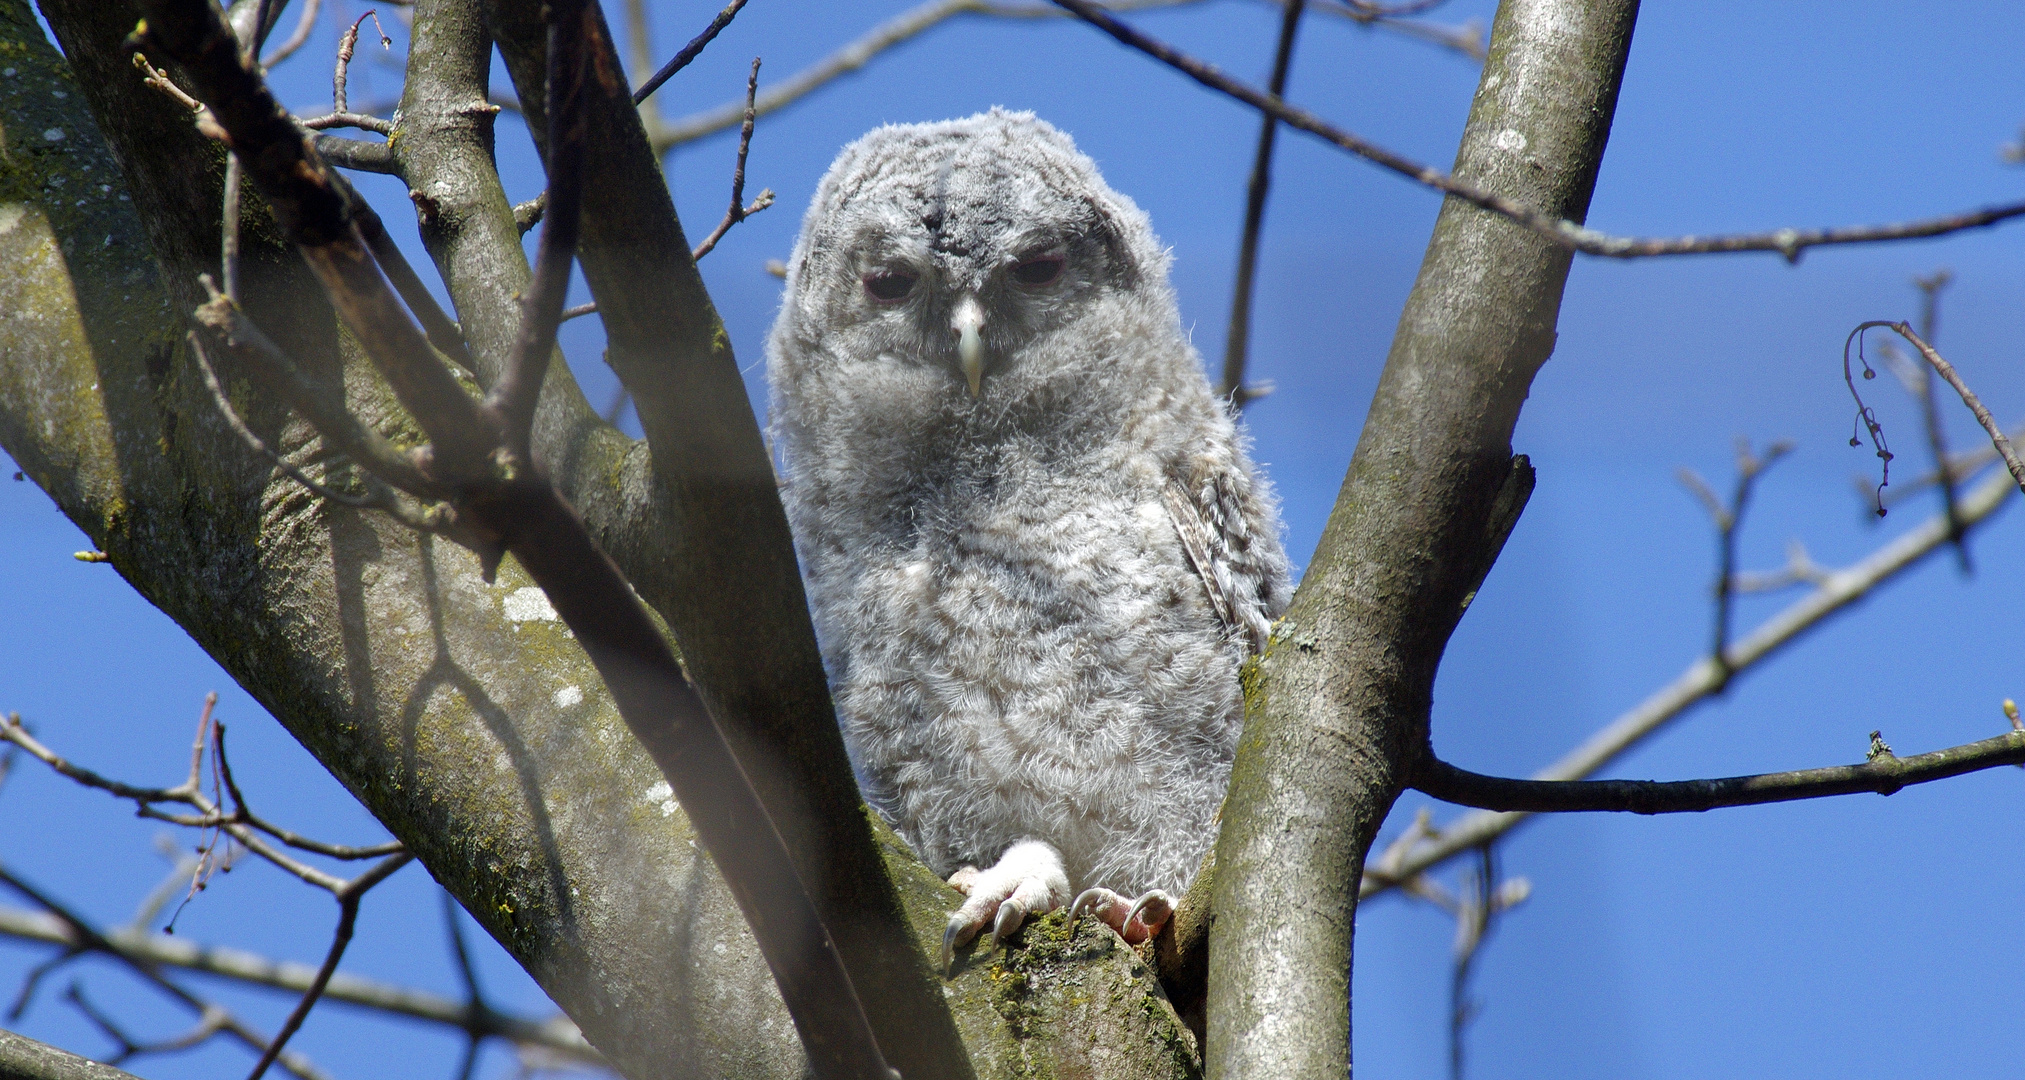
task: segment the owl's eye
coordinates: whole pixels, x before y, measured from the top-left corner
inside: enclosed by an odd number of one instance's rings
[[[1012,269],[1011,273],[1015,280],[1023,285],[1034,287],[1050,284],[1058,278],[1064,266],[1065,258],[1057,253],[1028,258],[1020,261]]]
[[[902,271],[888,270],[867,274],[863,280],[866,291],[877,301],[890,303],[904,299],[912,290],[917,281],[917,276]]]

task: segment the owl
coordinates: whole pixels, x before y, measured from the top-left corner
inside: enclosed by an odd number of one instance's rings
[[[881,127],[845,148],[818,186],[789,266],[784,301],[768,343],[771,427],[782,470],[782,489],[848,748],[866,796],[929,865],[968,895],[945,934],[944,959],[990,923],[996,944],[1029,917],[1076,899],[1134,941],[1157,931],[1211,843],[1243,716],[1239,671],[1288,601],[1288,572],[1273,498],[1183,329],[1168,278],[1169,257],[1136,204],[1110,188],[1069,137],[1029,113],[997,110],[962,120]]]

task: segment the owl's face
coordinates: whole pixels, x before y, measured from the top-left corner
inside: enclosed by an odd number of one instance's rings
[[[776,379],[847,380],[861,392],[878,386],[890,404],[914,401],[925,409],[969,411],[1032,392],[1105,360],[1092,345],[1151,281],[1154,302],[1171,303],[1164,285],[1165,257],[1138,208],[1106,186],[1091,162],[1062,134],[1028,114],[994,112],[949,123],[881,128],[847,149],[821,185],[806,220],[789,279],[789,295],[776,336]]]

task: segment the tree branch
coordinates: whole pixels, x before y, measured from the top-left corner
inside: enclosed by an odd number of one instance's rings
[[[1533,376],[1550,354],[1571,251],[1458,200],[1442,209],[1331,518],[1299,589],[1246,685],[1246,718],[1217,842],[1205,1067],[1209,1077],[1341,1078],[1348,1070],[1348,998],[1358,881],[1368,848],[1424,745],[1435,673],[1446,642],[1502,540],[1501,505],[1515,518],[1523,479],[1509,440]],[[1574,220],[1585,214],[1609,131],[1637,4],[1580,0],[1508,0],[1500,6],[1490,54],[1457,157],[1457,175]],[[1503,131],[1521,132],[1531,149],[1521,160],[1496,142]],[[1117,25],[1085,3],[1063,1],[1071,10]]]
[[[710,23],[661,68],[641,84],[632,94],[632,101],[636,106],[641,104],[672,76],[688,66],[721,31],[730,24],[748,0],[732,0]]]
[[[1948,544],[1952,531],[1945,515],[1937,515],[1895,539],[1853,566],[1831,573],[1816,590],[1764,622],[1730,648],[1726,668],[1737,674],[1760,662],[1809,629]],[[1533,777],[1542,781],[1573,781],[1593,774],[1696,704],[1719,691],[1724,682],[1723,667],[1705,657],[1694,661],[1681,675]],[[1360,882],[1360,897],[1374,896],[1500,836],[1530,818],[1525,812],[1476,812],[1440,830],[1438,839],[1397,852],[1397,856],[1373,865]],[[1961,528],[1972,530],[1990,517],[2017,489],[2008,475],[1996,475],[1966,493],[1959,504]]]
[[[660,765],[748,916],[817,1076],[884,1080],[889,1074],[837,951],[800,882],[775,822],[634,593],[527,456],[528,433],[561,302],[559,279],[565,277],[575,248],[575,186],[583,157],[590,94],[625,99],[602,20],[594,5],[550,3],[545,83],[549,88],[551,192],[539,278],[506,371],[483,407],[475,407],[440,366],[414,347],[419,335],[385,299],[388,291],[369,259],[338,262],[331,257],[361,247],[319,161],[308,158],[259,78],[226,63],[213,43],[229,35],[213,12],[167,0],[149,3],[148,35],[190,69],[241,154],[258,163],[251,174],[349,322],[412,416],[427,430],[434,444],[427,473],[456,489],[458,512],[498,541],[480,552],[489,573],[505,550],[535,579],[600,672],[628,726]],[[399,325],[362,327],[358,316],[380,314]],[[454,404],[440,391],[447,381]]]
[[[1845,379],[1857,401],[1860,419],[1868,423],[1874,439],[1881,438],[1881,431],[1858,395],[1850,374],[1849,347],[1852,342],[1858,344],[1857,358],[1862,362],[1860,342],[1865,330],[1878,327],[1890,329],[1914,346],[1935,372],[1953,387],[1987,433],[1991,443],[2020,487],[2025,490],[2025,463],[2012,448],[2009,438],[1952,365],[1903,321],[1874,321],[1861,323],[1845,341],[1844,363]],[[1880,456],[1889,462],[1889,455],[1880,442],[1878,450]],[[1874,376],[1873,370],[1864,362],[1865,379]]]
[[[842,743],[774,475],[736,361],[700,276],[630,93],[598,89],[589,105],[600,167],[586,175],[581,262],[609,340],[608,361],[632,396],[651,452],[653,483],[668,504],[652,554],[642,553],[636,583],[676,636],[684,666],[788,841],[799,873],[867,1005],[881,1049],[904,1075],[961,1078],[972,1074],[943,992],[902,917],[893,881],[885,874]],[[524,105],[536,98],[542,55],[530,0],[495,0],[490,10],[493,32]],[[551,138],[544,109],[524,113],[544,154]],[[619,70],[615,51],[601,61]]]
[[[1215,391],[1238,409],[1265,392],[1245,385],[1256,260],[1270,181],[1270,172],[1279,121],[1268,114],[1261,118],[1261,127],[1247,189],[1247,198],[1222,375]],[[1284,6],[1272,71],[1269,80],[1269,93],[1276,98],[1283,98],[1289,74],[1294,42],[1306,0],[1287,0]]]
[[[1422,763],[1411,784],[1414,788],[1443,801],[1490,810],[1528,813],[1606,811],[1658,814],[1706,811],[1710,809],[1819,798],[1864,792],[1890,795],[1903,788],[2005,765],[2025,764],[2025,732],[2013,730],[1987,740],[1899,759],[1872,734],[1874,752],[1865,764],[1733,777],[1666,782],[1623,780],[1571,781],[1528,780],[1487,776],[1463,770],[1430,756]]]
[[[1306,111],[1227,76],[1212,65],[1199,61],[1112,18],[1104,9],[1086,0],[1051,0],[1125,44],[1155,58],[1209,88],[1225,94],[1269,116],[1421,184],[1503,216],[1568,249],[1592,255],[1626,259],[1658,256],[1762,251],[1777,252],[1793,263],[1809,247],[1923,238],[1993,225],[2025,214],[2025,202],[2010,203],[1943,217],[1884,225],[1777,230],[1769,232],[1708,237],[1642,238],[1614,236],[1587,228],[1577,221],[1541,210],[1414,161],[1336,127]]]
[[[106,954],[139,964],[182,968],[257,986],[301,994],[311,987],[318,970],[304,964],[279,961],[228,947],[196,944],[179,935],[171,937],[133,929],[101,931],[91,938],[54,915],[0,906],[0,936],[55,945],[68,950],[112,951]],[[603,1065],[603,1059],[564,1016],[539,1021],[486,1009],[475,1015],[463,1003],[415,989],[384,983],[340,972],[332,976],[323,994],[326,998],[355,1006],[470,1031],[476,1026],[475,1034],[543,1048],[587,1064]]]

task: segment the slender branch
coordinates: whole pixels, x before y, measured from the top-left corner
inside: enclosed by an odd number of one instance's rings
[[[304,964],[281,962],[241,950],[194,943],[182,938],[147,933],[139,928],[98,932],[89,938],[70,923],[54,915],[0,906],[0,936],[60,946],[67,952],[98,952],[136,964],[177,967],[248,984],[301,994],[310,988],[317,970]],[[465,1004],[423,991],[339,973],[330,979],[323,996],[351,1005],[456,1028],[525,1045],[537,1045],[585,1064],[603,1064],[603,1060],[565,1016],[539,1020],[503,1014],[490,1010],[474,1015]]]
[[[137,815],[192,828],[218,829],[252,852],[301,880],[336,894],[347,884],[344,880],[297,860],[268,844],[254,829],[205,795],[200,784],[201,762],[211,735],[211,713],[217,695],[208,695],[193,746],[191,770],[184,782],[172,788],[142,788],[114,780],[67,761],[27,732],[17,713],[0,718],[0,740],[12,743],[71,780],[137,803]],[[161,802],[187,805],[198,812],[193,815],[173,814],[156,809]]]
[[[230,32],[208,10],[170,0],[145,0],[142,38],[182,63],[250,170],[249,175],[268,203],[283,234],[296,243],[312,271],[325,286],[349,329],[377,364],[404,408],[431,435],[431,467],[453,477],[487,473],[491,447],[475,403],[442,363],[396,299],[349,217],[349,201],[257,73],[234,62]]]
[[[345,884],[337,893],[340,909],[340,918],[325,959],[308,989],[248,1076],[248,1080],[259,1080],[303,1023],[324,992],[353,936],[361,900],[368,891],[413,859],[410,853],[403,851],[387,858]]]
[[[1956,479],[1948,471],[1949,452],[1937,398],[1933,391],[1933,370],[1930,366],[1919,368],[1920,378],[1916,395],[1921,406],[1923,426],[1925,430],[1945,513],[1951,525],[1951,540],[1956,550],[1958,567],[1964,575],[1972,572],[1971,558],[1959,521]],[[1922,294],[1922,308],[1919,335],[1930,343],[1937,337],[1940,295],[1953,280],[1952,271],[1942,268],[1929,277],[1915,277],[1914,284]]]
[[[387,175],[398,175],[390,145],[323,134],[315,136],[314,145],[318,154],[331,164],[344,168]]]
[[[1860,420],[1867,420],[1874,440],[1879,440],[1879,453],[1888,463],[1889,455],[1883,448],[1881,430],[1856,391],[1849,367],[1849,343],[1857,341],[1870,328],[1882,327],[1892,330],[1916,348],[1928,363],[1958,394],[1983,427],[2014,480],[2025,490],[2025,464],[2014,450],[2008,437],[1980,400],[1966,384],[1954,367],[1904,321],[1866,321],[1858,326],[1846,341],[1844,361],[1845,379],[1858,403]],[[1865,361],[1862,366],[1867,379],[1874,375]],[[1860,343],[1857,356],[1862,359]]]
[[[67,926],[84,944],[72,948],[72,952],[93,951],[121,960],[132,972],[201,1017],[216,1018],[216,1030],[231,1037],[258,1053],[265,1053],[270,1041],[223,1008],[200,997],[178,983],[165,977],[150,964],[122,954],[98,931],[74,911],[0,864],[0,882],[40,906]],[[327,1080],[324,1074],[298,1053],[285,1052],[279,1061],[292,1074],[304,1080]]]
[[[1733,673],[1742,673],[1811,628],[1949,543],[1950,527],[1945,518],[1936,516],[1888,543],[1857,564],[1830,574],[1820,587],[1767,620],[1733,646],[1728,654]],[[1608,724],[1552,765],[1534,775],[1536,780],[1569,781],[1592,775],[1675,718],[1720,690],[1725,676],[1711,659],[1704,657],[1693,662],[1678,678]],[[1531,816],[1527,813],[1479,811],[1440,830],[1438,839],[1428,839],[1393,858],[1380,860],[1363,876],[1359,895],[1366,898],[1396,886],[1513,829]],[[1960,504],[1964,529],[1976,528],[2006,502],[2017,488],[2008,476],[1998,474],[1968,492]]]
[[[331,113],[298,121],[302,126],[311,130],[320,131],[336,128],[355,128],[386,136],[394,135],[395,127],[391,121],[368,115],[340,110]]]
[[[193,314],[198,324],[217,334],[221,345],[250,370],[262,376],[317,428],[336,450],[394,488],[436,499],[448,493],[446,488],[433,482],[408,455],[348,412],[339,393],[310,378],[249,320],[239,308],[214,289],[212,299]],[[209,278],[200,278],[200,283],[210,288]]]
[[[642,103],[670,78],[694,60],[724,28],[728,26],[748,0],[733,0],[718,13],[707,27],[682,48],[667,63],[633,91],[632,100],[636,106]]]
[[[967,15],[1018,21],[1041,21],[1065,18],[1068,14],[1042,3],[1009,3],[998,0],[928,0],[883,23],[759,95],[756,112],[763,117],[798,101],[838,79],[862,69],[879,55],[954,18]],[[1440,27],[1361,10],[1365,5],[1317,2],[1313,9],[1452,49],[1479,61],[1483,59],[1482,30],[1474,25],[1458,28]],[[740,124],[742,103],[732,101],[669,122],[649,124],[657,154]],[[1109,11],[1138,11],[1195,6],[1203,0],[1112,0],[1103,6]],[[1283,8],[1288,0],[1266,0]]]
[[[1220,70],[1125,25],[1088,0],[1051,0],[1124,44],[1155,58],[1200,83],[1349,152],[1417,182],[1503,216],[1569,249],[1592,255],[1626,259],[1670,255],[1770,251],[1795,262],[1808,247],[1933,237],[2025,216],[2025,202],[2010,203],[1939,218],[1886,225],[1777,230],[1770,232],[1706,237],[1642,238],[1613,236],[1519,203],[1407,158],[1332,125],[1310,113],[1223,74]]]
[[[1736,566],[1737,535],[1758,478],[1777,461],[1791,452],[1793,444],[1783,440],[1770,444],[1762,458],[1754,454],[1747,439],[1739,438],[1737,446],[1737,479],[1730,502],[1725,506],[1705,482],[1691,470],[1680,469],[1679,477],[1710,514],[1717,530],[1718,546],[1718,567],[1712,589],[1714,604],[1712,643],[1709,655],[1726,675],[1731,669],[1728,654],[1733,598],[1740,591]]]
[[[262,58],[262,70],[269,70],[298,51],[309,40],[321,8],[322,0],[306,0],[291,36]]]
[[[1801,800],[1864,792],[1890,795],[1903,788],[2000,766],[2025,764],[2025,732],[2013,730],[1985,740],[1904,758],[1897,757],[1872,732],[1872,753],[1867,763],[1727,778],[1678,781],[1588,780],[1574,781],[1530,780],[1487,776],[1463,770],[1430,756],[1419,766],[1411,786],[1440,800],[1490,810],[1534,813],[1608,811],[1648,814],[1699,812],[1717,808]]]
[[[1247,189],[1247,198],[1222,375],[1216,391],[1238,409],[1262,394],[1245,383],[1256,261],[1270,181],[1270,171],[1279,123],[1273,116],[1264,114]],[[1293,45],[1306,0],[1289,0],[1284,6],[1268,91],[1274,98],[1283,98],[1289,76]]]
[[[204,383],[217,410],[228,426],[251,450],[269,460],[286,475],[313,494],[326,500],[357,509],[392,508],[390,500],[368,496],[353,495],[330,488],[310,477],[269,445],[248,427],[234,409],[211,364],[197,333],[192,331],[185,335]]]
[[[730,203],[725,216],[716,227],[692,252],[692,260],[698,260],[707,255],[730,229],[751,214],[764,210],[774,203],[774,192],[765,188],[748,207],[742,202],[747,157],[754,128],[754,100],[761,60],[755,56],[749,75],[745,111],[736,158]]]
[[[370,17],[374,21],[383,49],[391,49],[392,40],[385,33],[374,11],[368,10],[352,23],[342,35],[337,49],[333,79],[333,114],[348,114],[347,99],[348,67],[353,57],[360,30],[364,21]]]
[[[476,366],[457,324],[443,311],[389,233],[380,217],[367,200],[361,197],[342,175],[333,174],[333,181],[349,198],[353,217],[362,236],[391,284],[422,327],[431,345],[446,358],[468,372],[476,373]]]
[[[523,294],[519,327],[501,376],[486,398],[487,409],[498,417],[507,450],[521,462],[532,467],[531,432],[540,390],[547,372],[581,232],[582,175],[589,120],[584,104],[590,42],[602,32],[602,23],[581,3],[563,5],[549,20],[545,114],[549,125],[547,205],[533,279]]]
[[[234,807],[231,820],[251,826],[281,841],[288,846],[333,858],[347,861],[386,857],[402,853],[406,848],[397,840],[369,846],[336,845],[312,839],[272,824],[251,812],[232,772],[225,748],[225,724],[220,720],[214,724],[213,753],[224,787],[231,797]]]
[[[239,284],[240,256],[240,241],[239,230],[242,200],[243,167],[236,154],[228,153],[222,196],[220,266],[225,295],[235,304],[241,303],[243,298]]]

